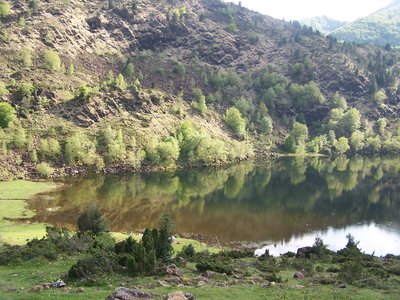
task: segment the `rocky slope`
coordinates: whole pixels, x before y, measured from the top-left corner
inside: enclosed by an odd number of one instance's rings
[[[323,132],[322,124],[327,122],[332,104],[330,100],[337,91],[346,98],[348,103],[361,111],[364,120],[374,121],[383,116],[391,120],[390,128],[395,131],[400,99],[397,90],[399,71],[399,55],[397,51],[370,46],[357,47],[319,34],[297,22],[289,23],[271,18],[232,4],[227,4],[217,0],[186,0],[166,1],[144,0],[47,1],[10,1],[10,13],[3,17],[0,26],[2,41],[0,48],[0,80],[7,90],[0,97],[16,109],[18,118],[28,137],[33,137],[33,149],[39,148],[41,138],[56,137],[64,150],[66,138],[74,132],[81,131],[100,141],[99,132],[109,125],[114,128],[123,127],[125,135],[134,138],[137,149],[145,149],[150,137],[172,137],[183,120],[188,119],[212,138],[216,138],[228,145],[239,145],[243,139],[261,153],[270,152],[282,143],[294,120],[307,123],[313,136]],[[247,120],[247,134],[243,137],[236,136],[223,120],[226,109],[236,105]],[[305,95],[306,104],[298,104],[302,98],[291,89],[314,81],[322,95]],[[207,112],[199,113],[191,101],[197,99],[193,89],[200,89],[206,98]],[[387,98],[383,106],[377,107],[371,99],[378,88],[384,88]],[[262,133],[260,121],[264,117],[272,117],[274,132],[270,135]],[[62,59],[57,70],[50,67],[46,57],[50,49]],[[28,93],[23,93],[23,83],[33,84]],[[29,161],[29,154],[17,152],[17,156]],[[116,83],[118,73],[125,77],[123,84]],[[266,105],[268,112],[260,112],[261,102]],[[13,142],[3,138],[7,147],[12,148]],[[54,163],[59,166],[65,165],[65,158]],[[3,160],[14,161],[8,153]],[[17,124],[10,131],[19,129]],[[128,64],[135,69],[128,70]]]

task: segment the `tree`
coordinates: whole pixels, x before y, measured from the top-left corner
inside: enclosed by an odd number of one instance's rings
[[[121,74],[119,74],[115,80],[115,84],[119,89],[124,90],[127,88],[127,84],[126,83],[123,75]]]
[[[334,96],[332,98],[332,102],[335,108],[342,109],[340,110],[346,111],[348,107],[347,102],[345,98],[341,96],[340,95],[337,91]]]
[[[387,122],[386,118],[381,118],[377,120],[378,129],[381,136],[382,135],[383,135],[385,131],[386,125],[387,127]]]
[[[8,16],[9,15],[11,10],[10,5],[7,1],[1,0],[0,3],[0,18],[4,18]]]
[[[302,124],[298,122],[294,122],[292,131],[285,141],[285,145],[288,151],[294,153],[304,153],[305,151],[305,143],[308,139],[309,135],[308,134],[308,129],[306,124]]]
[[[260,102],[258,112],[261,118],[267,117],[268,115],[268,109],[265,104],[264,102]]]
[[[379,107],[382,106],[387,99],[388,98],[386,93],[385,90],[381,89],[374,93],[374,98],[373,98],[375,102]]]
[[[230,107],[226,112],[225,119],[225,121],[227,124],[234,132],[240,136],[243,136],[245,133],[246,123],[238,109],[234,107]]]
[[[90,232],[96,235],[97,235],[103,232],[108,232],[109,228],[106,220],[103,216],[99,208],[94,205],[89,205],[81,215],[79,216],[78,221],[78,227],[80,232]]]
[[[340,137],[337,141],[335,145],[336,150],[338,153],[339,154],[345,154],[350,148],[348,141],[349,140],[345,137]]]
[[[261,121],[260,127],[261,131],[267,135],[269,135],[271,134],[273,130],[273,126],[272,119],[269,117],[264,117]]]
[[[61,68],[61,60],[57,52],[53,50],[46,50],[44,54],[44,60],[46,68],[47,68],[50,70],[58,72]]]
[[[170,216],[166,215],[165,215],[161,217],[161,218],[159,226],[159,233],[156,250],[156,257],[164,262],[167,262],[171,260],[173,251],[172,244],[172,235],[174,228],[174,224]]]
[[[126,66],[124,71],[125,75],[128,79],[132,81],[133,79],[134,81],[135,69],[133,63],[129,62]]]
[[[364,147],[365,135],[364,133],[357,130],[358,131],[353,132],[351,136],[350,141],[351,146],[356,152],[363,149]]]
[[[29,3],[29,9],[31,10],[32,14],[36,14],[37,13],[39,9],[38,0],[30,0]]]
[[[342,122],[345,130],[349,136],[355,131],[359,129],[361,125],[361,115],[359,111],[355,108],[351,108],[343,115]]]
[[[9,104],[4,102],[0,102],[0,127],[3,128],[7,128],[12,121],[14,120],[15,116],[15,111],[13,107]]]

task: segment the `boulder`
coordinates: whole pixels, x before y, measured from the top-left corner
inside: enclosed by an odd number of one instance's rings
[[[183,276],[183,272],[179,270],[179,268],[174,264],[170,265],[166,268],[166,273],[169,275],[174,276],[181,277]]]
[[[159,297],[159,294],[149,293],[139,290],[135,287],[131,288],[119,287],[114,290],[113,294],[107,297],[106,300],[130,300],[149,299]]]
[[[305,278],[305,275],[301,272],[296,272],[293,276],[294,278],[299,279],[301,280]]]
[[[197,283],[197,287],[201,287],[206,285],[207,283],[204,281],[200,281]]]
[[[62,280],[60,279],[52,283],[52,287],[57,288],[61,288],[66,287],[66,283]]]
[[[216,272],[211,271],[207,271],[203,273],[202,276],[206,278],[210,279],[216,275]]]
[[[181,291],[175,291],[168,294],[168,295],[164,297],[164,300],[187,300],[187,298],[185,294]]]
[[[165,279],[165,282],[169,283],[178,284],[182,283],[182,279],[179,277],[173,277]]]
[[[296,258],[310,258],[310,256],[313,250],[313,247],[302,247],[297,250]]]

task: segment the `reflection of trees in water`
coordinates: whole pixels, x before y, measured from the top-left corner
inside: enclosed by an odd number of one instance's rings
[[[400,212],[400,190],[398,182],[400,163],[397,159],[379,158],[366,159],[359,157],[351,158],[339,157],[334,159],[310,158],[283,159],[275,161],[239,164],[220,169],[201,169],[171,173],[141,174],[114,176],[97,176],[67,180],[67,187],[63,190],[51,193],[52,201],[42,197],[30,202],[31,207],[38,211],[37,220],[45,222],[73,227],[79,214],[90,202],[94,202],[103,209],[114,230],[128,231],[156,225],[160,216],[165,213],[172,213],[180,231],[209,234],[216,233],[224,240],[235,239],[261,239],[267,236],[272,236],[277,239],[310,229],[321,229],[324,225],[341,226],[366,220],[384,221],[395,220]],[[60,209],[53,211],[45,210],[56,207]]]

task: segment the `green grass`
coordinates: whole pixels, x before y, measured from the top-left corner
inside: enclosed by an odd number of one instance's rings
[[[47,192],[58,187],[58,185],[54,183],[50,182],[36,182],[19,180],[19,181],[0,182],[0,200],[26,200],[37,194]]]
[[[62,258],[54,262],[27,262],[22,265],[6,266],[0,266],[0,299],[39,299],[104,299],[118,286],[145,286],[158,280],[160,277],[145,277],[133,278],[115,274],[97,278],[96,286],[84,286],[84,293],[77,293],[78,288],[82,286],[78,283],[68,284],[68,290],[53,289],[36,292],[30,291],[35,285],[51,282],[63,277],[71,265],[76,262],[77,258]],[[360,289],[349,286],[343,290],[333,286],[313,285],[310,280],[299,281],[292,278],[293,271],[284,271],[279,274],[289,282],[279,286],[264,288],[264,287],[244,284],[221,287],[214,286],[213,282],[201,288],[186,286],[182,288],[170,287],[161,287],[152,289],[144,288],[142,289],[164,295],[173,291],[180,290],[191,293],[199,299],[229,299],[233,300],[240,299],[323,299],[358,299],[362,300],[377,299],[399,299],[399,291],[390,291],[366,289]],[[199,275],[194,269],[194,265],[190,264],[183,271],[186,277],[193,278]],[[305,287],[299,290],[293,287],[300,284]],[[232,282],[233,278],[227,278],[226,282]]]
[[[47,192],[58,187],[55,183],[47,182],[14,181],[13,181],[9,182],[0,182],[0,243],[19,244],[24,244],[28,239],[39,238],[45,234],[45,224],[31,223],[27,220],[35,215],[35,213],[27,208],[26,200],[39,193]],[[19,219],[14,221],[11,219]]]

